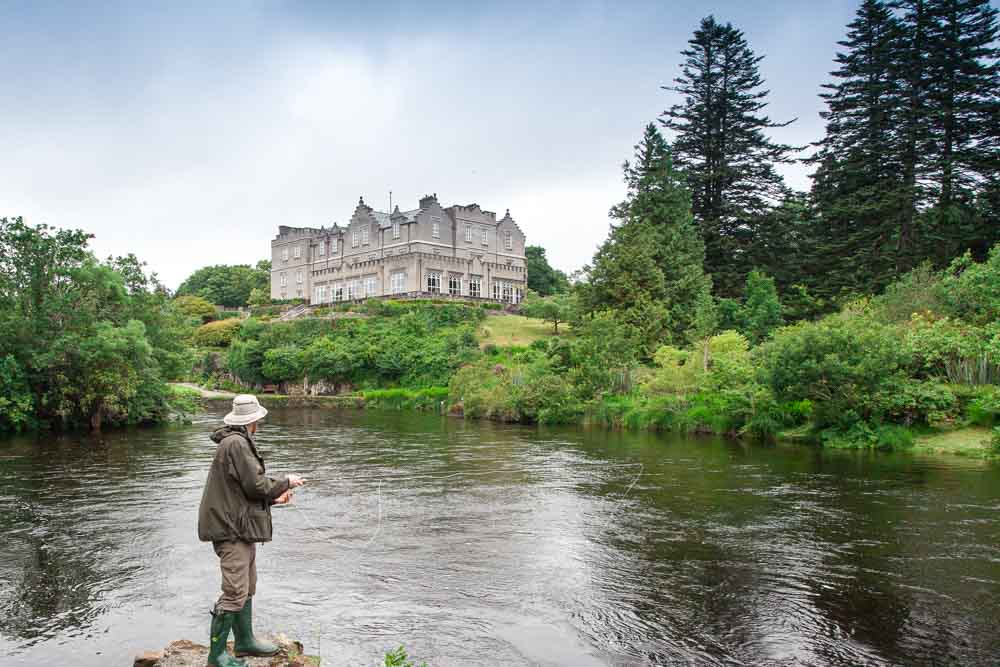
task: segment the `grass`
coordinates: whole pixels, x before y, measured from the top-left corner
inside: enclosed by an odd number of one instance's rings
[[[555,336],[552,324],[539,319],[516,315],[497,315],[487,317],[480,326],[477,333],[479,337],[481,348],[491,344],[499,347],[528,346],[534,341]],[[569,324],[559,323],[560,336],[569,330]]]
[[[997,455],[990,444],[991,431],[988,427],[974,426],[945,430],[937,430],[918,435],[911,451],[929,453],[944,453],[977,458],[987,458]]]

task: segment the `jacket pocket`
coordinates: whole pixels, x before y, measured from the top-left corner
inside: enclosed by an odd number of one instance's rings
[[[252,542],[266,542],[271,540],[273,531],[270,507],[263,507],[257,504],[244,506],[241,516],[240,526],[241,540]]]

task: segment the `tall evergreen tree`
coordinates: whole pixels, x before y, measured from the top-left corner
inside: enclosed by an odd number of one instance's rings
[[[628,191],[626,199],[612,209],[611,215],[617,222],[608,238],[598,251],[587,271],[589,280],[584,290],[584,307],[591,311],[610,308],[626,313],[626,319],[634,315],[632,324],[649,332],[647,340],[653,342],[685,342],[705,334],[712,319],[711,278],[703,272],[704,246],[692,217],[690,199],[680,176],[674,169],[669,148],[655,125],[650,122],[636,150],[634,163],[624,163],[624,173]],[[655,316],[662,307],[662,332],[658,341],[653,340],[656,327],[647,319]]]
[[[927,70],[934,85],[928,89],[927,104],[931,138],[928,151],[930,176],[934,185],[935,208],[927,226],[928,254],[942,264],[969,248],[983,233],[974,211],[973,192],[1000,170],[1000,119],[998,90],[1000,83],[997,13],[988,0],[928,0]]]
[[[672,106],[661,115],[661,123],[673,133],[673,154],[677,165],[687,176],[692,195],[693,213],[701,228],[706,250],[706,271],[712,274],[718,291],[726,295],[738,291],[749,268],[746,255],[756,227],[772,207],[783,198],[787,191],[782,179],[774,169],[775,164],[791,162],[792,146],[776,143],[767,137],[766,130],[787,125],[791,122],[776,123],[763,113],[768,93],[759,71],[759,64],[763,57],[755,55],[741,31],[728,24],[720,24],[711,15],[702,20],[683,55],[682,74],[674,80],[675,85],[663,88],[682,94],[683,102]]]
[[[838,43],[843,50],[834,58],[839,67],[831,73],[836,82],[824,85],[826,133],[811,161],[817,165],[812,194],[819,211],[814,271],[822,275],[825,293],[871,289],[873,285],[886,283],[896,271],[900,252],[907,252],[909,231],[913,216],[908,199],[916,167],[907,177],[902,165],[910,136],[898,129],[908,115],[909,99],[898,77],[897,63],[904,28],[885,1],[864,0],[849,27],[846,38]]]

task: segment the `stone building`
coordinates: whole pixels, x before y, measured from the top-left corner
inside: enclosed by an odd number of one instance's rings
[[[280,226],[278,234],[271,242],[271,299],[302,298],[313,305],[383,296],[451,296],[511,303],[519,303],[527,290],[527,276],[524,235],[508,212],[498,221],[495,212],[483,210],[476,204],[441,207],[435,194],[421,198],[417,209],[402,212],[397,205],[391,213],[374,210],[361,199],[347,225],[315,228]]]

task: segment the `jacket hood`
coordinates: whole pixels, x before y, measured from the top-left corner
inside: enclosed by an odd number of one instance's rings
[[[210,437],[216,443],[220,443],[222,440],[230,435],[239,434],[248,439],[252,440],[245,426],[233,426],[227,425],[214,431]]]

